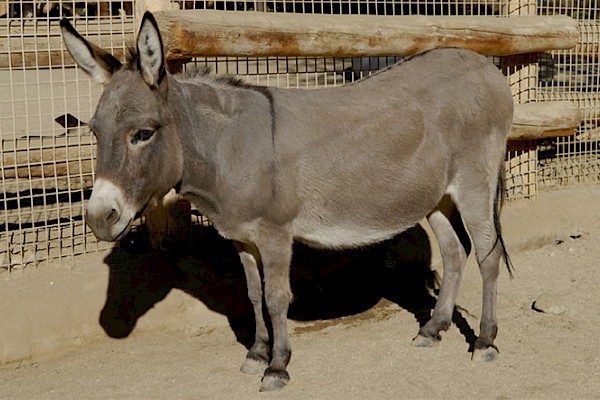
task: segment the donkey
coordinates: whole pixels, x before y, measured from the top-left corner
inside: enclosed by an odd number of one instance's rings
[[[351,248],[385,240],[427,219],[439,243],[445,267],[439,296],[430,320],[419,331],[413,343],[418,346],[434,346],[441,340],[440,332],[449,328],[465,262],[471,250],[470,233],[483,280],[483,303],[479,337],[474,344],[473,359],[495,359],[497,277],[501,257],[509,266],[499,222],[506,140],[513,116],[513,101],[506,79],[487,58],[464,49],[439,49],[416,55],[358,82],[339,87],[311,90],[299,90],[252,86],[232,79],[218,78],[202,72],[172,75],[166,70],[163,41],[153,15],[145,13],[136,41],[124,63],[86,40],[65,20],[61,21],[64,42],[73,58],[104,90],[89,125],[97,140],[96,181],[86,209],[86,222],[100,240],[115,241],[126,236],[135,217],[173,188],[212,221],[221,235],[232,240],[239,253],[256,319],[255,341],[248,352],[240,371],[262,374],[261,391],[279,390],[290,381],[286,368],[292,354],[285,320],[292,296],[289,279],[293,240],[324,248]],[[272,325],[269,331],[263,312],[263,300]]]

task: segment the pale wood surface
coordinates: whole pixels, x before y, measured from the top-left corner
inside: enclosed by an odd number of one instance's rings
[[[499,56],[575,47],[580,37],[577,22],[568,16],[524,16],[505,18],[485,16],[392,16],[338,15],[315,15],[220,11],[208,10],[167,10],[155,12],[155,16],[160,27],[167,50],[167,58],[183,58],[197,56],[341,56],[346,57],[394,55],[409,55],[439,47],[460,47],[469,48],[482,54]]]
[[[509,136],[509,140],[540,139],[549,137],[566,136],[572,135],[582,122],[583,115],[575,103],[567,101],[558,101],[554,102],[542,102],[519,104],[515,104],[515,109],[513,126]]]
[[[8,33],[0,35],[0,69],[35,68],[74,66],[74,62],[63,44],[58,20],[32,22],[28,21],[22,25],[14,23],[8,24],[6,20],[0,20],[0,30]],[[110,22],[97,20],[82,21],[75,19],[73,23],[77,30],[87,39],[105,49],[111,51],[116,57],[121,58],[125,47],[125,43],[133,38],[133,18],[115,19]]]

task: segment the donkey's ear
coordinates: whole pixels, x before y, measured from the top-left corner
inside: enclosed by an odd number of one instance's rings
[[[162,40],[156,20],[150,12],[146,12],[143,17],[137,39],[138,60],[141,73],[144,80],[149,86],[157,88],[166,74],[164,56],[164,52]]]
[[[89,74],[93,81],[101,84],[105,84],[109,82],[113,73],[121,67],[121,62],[109,53],[87,41],[78,33],[67,19],[62,19],[60,23],[64,42],[69,52],[75,61],[85,72]]]

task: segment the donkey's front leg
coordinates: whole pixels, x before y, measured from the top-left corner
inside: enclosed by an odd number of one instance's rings
[[[282,389],[289,381],[290,377],[286,370],[291,356],[291,347],[289,341],[287,327],[287,318],[288,308],[292,298],[290,283],[290,267],[293,239],[290,227],[272,226],[266,227],[262,225],[257,235],[256,244],[260,253],[263,267],[264,279],[264,292],[265,302],[271,319],[273,335],[271,361],[263,377],[260,388],[261,391],[272,391]]]
[[[253,374],[262,374],[268,366],[270,357],[269,340],[269,335],[263,314],[263,296],[261,278],[258,265],[260,264],[260,255],[256,246],[246,244],[238,242],[233,242],[238,251],[240,259],[243,265],[246,278],[248,295],[253,307],[255,318],[255,338],[254,343],[248,352],[245,361],[240,369],[242,373]]]

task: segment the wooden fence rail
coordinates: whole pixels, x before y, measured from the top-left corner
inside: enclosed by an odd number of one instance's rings
[[[154,13],[166,44],[167,58],[174,59],[201,56],[232,56],[249,57],[266,56],[299,57],[307,56],[348,57],[399,55],[411,55],[439,47],[459,47],[471,49],[482,54],[500,56],[536,52],[553,49],[567,49],[576,46],[580,36],[577,22],[568,16],[524,16],[505,18],[486,16],[382,16],[360,15],[319,15],[216,11],[165,10]]]

